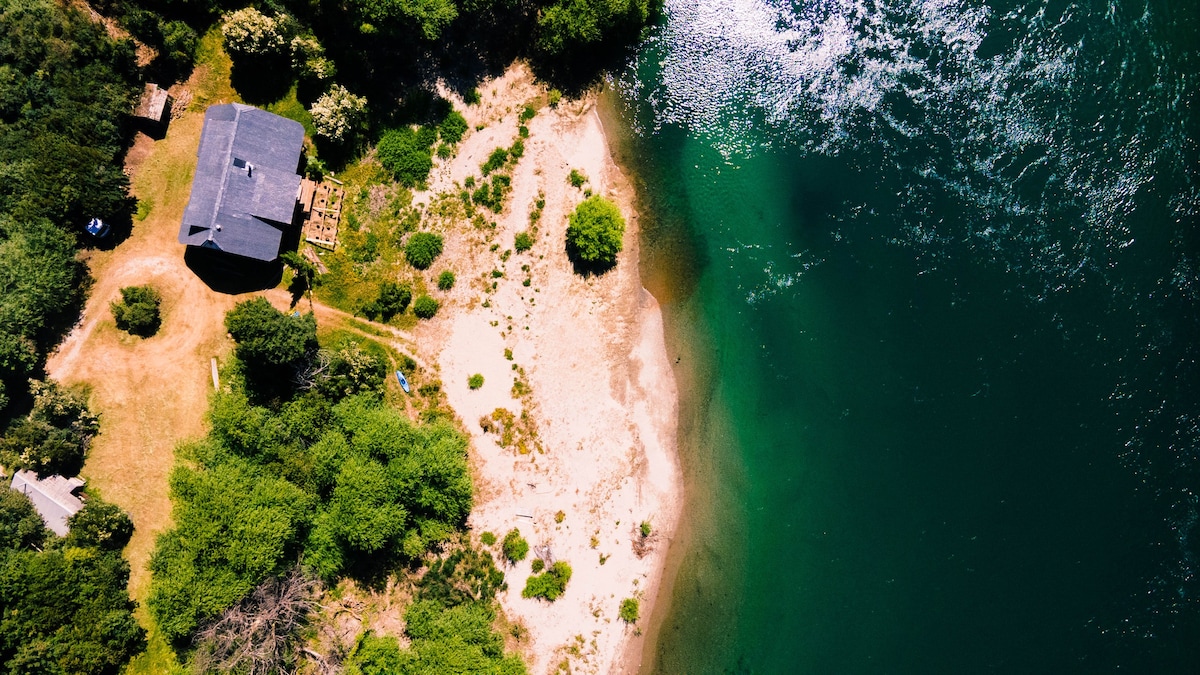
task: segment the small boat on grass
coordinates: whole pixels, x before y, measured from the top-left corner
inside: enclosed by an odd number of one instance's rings
[[[395,373],[399,384],[405,393],[410,393],[410,387],[409,383],[401,371],[397,370]]]

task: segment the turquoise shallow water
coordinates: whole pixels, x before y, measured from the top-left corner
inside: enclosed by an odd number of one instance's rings
[[[682,457],[690,491],[687,527],[675,549],[679,570],[658,632],[653,673],[1200,672],[1200,579],[1196,578],[1200,509],[1200,243],[1197,239],[1200,9],[1168,2],[1059,2],[693,0],[667,3],[667,17],[614,87],[629,135],[625,160],[639,177],[646,218],[643,261],[666,308],[672,345],[683,357]]]

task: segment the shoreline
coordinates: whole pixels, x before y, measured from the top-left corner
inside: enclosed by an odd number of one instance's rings
[[[618,163],[599,111],[597,94],[541,110],[530,122],[525,154],[514,172],[512,200],[483,242],[471,236],[447,238],[446,261],[463,280],[447,300],[453,311],[419,328],[419,338],[437,358],[447,398],[471,435],[478,500],[469,520],[473,539],[488,530],[500,538],[514,527],[534,546],[547,545],[556,559],[569,561],[575,572],[564,596],[552,604],[520,597],[531,570],[528,559],[507,569],[509,590],[497,596],[508,619],[525,627],[528,637],[518,644],[533,674],[555,672],[566,660],[572,672],[637,673],[647,652],[647,629],[656,615],[672,540],[679,526],[684,498],[677,439],[679,393],[668,353],[662,307],[642,283],[641,234],[633,184]],[[484,126],[464,140],[458,156],[434,172],[431,194],[472,175],[493,146],[506,146],[517,133],[516,111],[541,90],[522,64],[481,86],[483,104],[465,108],[470,123]],[[617,268],[597,277],[581,277],[573,272],[562,245],[568,215],[585,195],[565,180],[573,168],[588,176],[587,188],[616,202],[628,223]],[[499,408],[532,417],[536,428],[527,454],[501,444],[476,421]],[[501,259],[484,244],[495,241],[500,251],[510,249],[515,234],[529,227],[528,212],[540,196],[545,202],[534,249]],[[643,558],[632,551],[639,522],[651,522],[653,546]],[[639,598],[641,613],[636,626],[617,619],[618,604],[626,597]],[[485,377],[482,389],[469,390],[466,377],[477,372]],[[490,268],[503,272],[496,289],[489,292]],[[514,376],[528,386],[528,393],[508,391]]]

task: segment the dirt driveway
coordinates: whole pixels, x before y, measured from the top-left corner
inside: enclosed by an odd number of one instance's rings
[[[167,137],[151,144],[148,152],[141,153],[133,177],[133,193],[151,209],[145,220],[135,223],[131,237],[111,251],[96,251],[89,260],[94,283],[80,323],[47,362],[49,375],[67,384],[84,384],[91,388],[90,405],[101,414],[101,432],[94,442],[83,472],[89,486],[130,513],[137,529],[126,553],[132,566],[131,596],[144,602],[149,578],[148,565],[155,535],[171,523],[167,478],[174,463],[174,449],[181,440],[203,435],[208,393],[211,389],[210,358],[226,355],[231,346],[223,331],[223,315],[238,299],[212,291],[184,264],[184,247],[176,242],[177,230],[188,198],[203,114],[192,112],[173,122]],[[109,307],[121,287],[149,283],[163,295],[163,324],[158,334],[148,339],[134,338],[116,329]]]

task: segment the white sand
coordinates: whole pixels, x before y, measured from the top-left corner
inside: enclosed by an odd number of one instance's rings
[[[533,555],[507,571],[509,590],[499,598],[509,619],[524,624],[530,635],[521,645],[533,673],[550,673],[568,659],[572,673],[633,672],[640,652],[640,631],[616,616],[622,598],[641,598],[641,626],[646,625],[683,495],[675,442],[677,392],[665,348],[661,313],[653,297],[641,287],[638,270],[637,215],[633,212],[631,187],[613,162],[592,98],[541,109],[530,123],[525,155],[513,173],[514,192],[491,240],[501,247],[492,253],[484,234],[465,224],[447,231],[446,255],[434,268],[452,267],[460,279],[439,317],[420,326],[417,336],[426,354],[440,353],[437,360],[448,399],[471,433],[479,497],[470,521],[474,536],[488,530],[500,537],[515,526],[532,545],[549,545],[556,559],[570,562],[574,572],[565,594],[554,603],[521,598]],[[517,114],[525,103],[543,94],[524,67],[514,66],[499,80],[482,85],[483,104],[465,108],[471,125],[486,124],[486,129],[470,132],[453,160],[434,171],[431,189],[441,191],[473,174],[495,146],[509,146],[517,135]],[[600,277],[584,278],[574,273],[563,249],[567,217],[585,195],[566,180],[572,167],[589,177],[588,188],[617,202],[629,222],[618,266]],[[545,453],[522,454],[499,446],[496,435],[483,432],[477,420],[500,406],[518,414],[526,408],[537,421]],[[545,207],[534,249],[501,262],[500,255],[529,224],[528,216],[539,189],[545,192]],[[642,520],[650,521],[658,540],[649,554],[638,559],[632,545]],[[519,401],[511,395],[514,362],[524,368],[533,393]],[[482,389],[470,391],[466,379],[477,372],[486,378]],[[505,272],[495,292],[487,293],[493,267]],[[513,350],[513,362],[505,359],[505,348]]]

